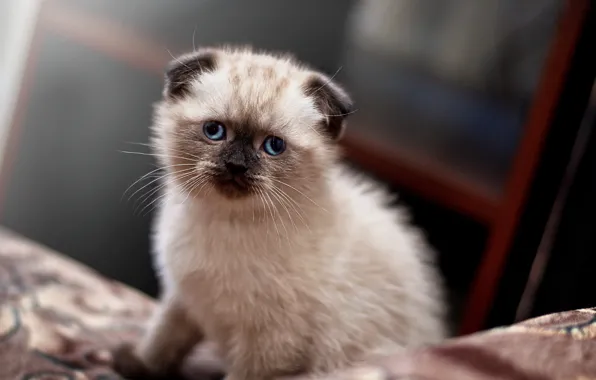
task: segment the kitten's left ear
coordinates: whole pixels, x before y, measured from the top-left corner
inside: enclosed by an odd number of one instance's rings
[[[346,124],[345,120],[348,115],[353,112],[353,102],[347,93],[340,86],[333,82],[331,78],[319,73],[313,73],[306,81],[303,86],[306,95],[313,98],[318,109],[326,117],[325,127],[325,131],[332,140],[337,141],[342,137]]]
[[[192,53],[186,54],[176,58],[168,64],[165,74],[165,84],[163,94],[166,99],[179,99],[187,96],[190,92],[192,81],[198,78],[204,73],[214,71],[217,66],[218,53],[216,49],[204,48]]]

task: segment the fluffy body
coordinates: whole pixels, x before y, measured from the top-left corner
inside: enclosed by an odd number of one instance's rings
[[[227,368],[229,380],[260,380],[298,373],[323,373],[400,349],[438,342],[444,337],[443,306],[439,279],[433,267],[431,253],[419,231],[412,227],[402,211],[389,206],[389,197],[372,182],[354,175],[338,163],[336,140],[341,134],[345,115],[333,114],[347,108],[334,103],[347,101],[345,93],[327,78],[288,59],[247,51],[209,51],[208,70],[190,78],[181,96],[169,97],[168,86],[156,111],[153,140],[160,163],[167,168],[164,196],[157,218],[154,237],[155,261],[162,285],[162,301],[143,342],[134,350],[138,360],[153,374],[164,374],[178,366],[194,345],[205,338],[216,343]],[[255,152],[255,168],[248,171],[250,187],[231,191],[214,180],[219,158],[227,145],[236,141],[246,135]],[[228,126],[228,141],[220,144],[202,140],[198,126],[207,120],[223,120]],[[260,149],[263,139],[272,133],[283,138],[289,147],[279,157],[267,157]],[[318,94],[322,78],[327,94]],[[188,57],[183,57],[179,64],[189,64]],[[314,79],[318,86],[308,88]]]

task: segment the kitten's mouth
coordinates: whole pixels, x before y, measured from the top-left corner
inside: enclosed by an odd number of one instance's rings
[[[246,196],[252,194],[252,187],[249,178],[243,175],[237,175],[223,174],[215,177],[214,182],[215,188],[223,195],[230,198],[238,198]]]

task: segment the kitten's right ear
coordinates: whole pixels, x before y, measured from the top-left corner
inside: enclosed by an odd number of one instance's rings
[[[325,131],[330,138],[335,141],[339,140],[342,136],[346,126],[345,118],[355,111],[352,100],[346,92],[330,78],[320,73],[313,73],[304,84],[303,87],[306,95],[313,98],[316,106],[326,119],[325,124]]]
[[[171,61],[166,69],[165,78],[165,84],[163,94],[165,99],[179,99],[189,94],[192,81],[204,73],[214,71],[217,65],[217,51],[213,49],[202,49],[195,52],[180,56]]]

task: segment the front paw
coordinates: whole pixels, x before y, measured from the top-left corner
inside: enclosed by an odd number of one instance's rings
[[[117,373],[126,378],[131,380],[148,378],[151,372],[138,356],[135,351],[133,346],[130,344],[122,344],[115,349],[112,354],[113,358],[113,368]]]
[[[148,367],[137,354],[133,346],[129,344],[122,344],[113,351],[113,369],[124,378],[131,380],[150,380],[181,379],[180,375],[170,371],[161,373],[153,370]]]

